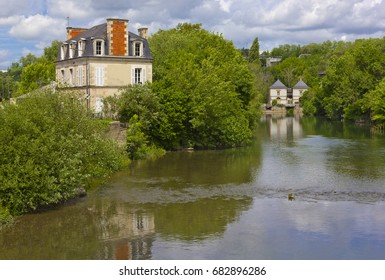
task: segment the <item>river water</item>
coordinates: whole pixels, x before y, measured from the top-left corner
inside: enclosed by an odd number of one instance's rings
[[[251,146],[238,149],[214,151],[198,151],[170,152],[160,159],[134,162],[130,168],[114,175],[102,186],[91,191],[87,197],[74,200],[49,211],[25,215],[17,219],[15,224],[0,230],[0,259],[285,259],[385,259],[385,137],[371,134],[368,128],[328,122],[314,118],[268,118],[263,119],[256,132],[256,139]]]

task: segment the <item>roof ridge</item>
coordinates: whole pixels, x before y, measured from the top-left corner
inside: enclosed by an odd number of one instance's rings
[[[269,87],[271,88],[287,88],[287,86],[282,83],[278,78],[274,84]]]

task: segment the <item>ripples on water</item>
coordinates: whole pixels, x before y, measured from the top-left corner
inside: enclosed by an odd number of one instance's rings
[[[115,174],[104,186],[92,191],[86,198],[73,201],[51,211],[23,216],[12,226],[0,230],[0,258],[5,259],[354,259],[385,259],[385,249],[385,141],[384,137],[371,135],[366,128],[349,127],[313,119],[301,119],[291,118],[269,119],[263,121],[258,129],[255,143],[250,147],[219,151],[171,152],[159,160],[134,162],[130,169]],[[289,193],[293,196],[294,200],[288,200]]]

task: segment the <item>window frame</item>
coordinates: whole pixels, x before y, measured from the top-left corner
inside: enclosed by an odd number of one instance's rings
[[[105,47],[104,40],[102,39],[95,39],[94,42],[93,46],[94,48],[94,55],[97,56],[103,56],[105,53]],[[100,50],[99,48],[100,45]]]
[[[135,85],[138,84],[145,84],[146,80],[146,67],[144,66],[137,65],[133,65],[131,71],[131,84]]]
[[[142,41],[134,41],[132,45],[133,47],[133,56],[138,57],[142,57],[144,54],[144,45]]]

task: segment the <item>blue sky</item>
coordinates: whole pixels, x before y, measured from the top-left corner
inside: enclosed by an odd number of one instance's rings
[[[112,1],[96,0],[0,0],[0,69],[7,69],[12,62],[18,61],[20,57],[30,53],[40,56],[44,48],[50,45],[53,40],[64,40],[68,16],[70,20],[70,25],[74,27],[89,27],[104,22],[106,18],[122,18],[129,19],[129,27],[130,31],[136,32],[137,28],[143,26],[149,27],[150,35],[161,29],[173,28],[180,22],[202,23],[204,29],[214,32],[222,33],[225,38],[233,41],[238,48],[249,48],[255,37],[259,38],[261,50],[269,50],[284,43],[304,45],[313,42],[319,43],[328,40],[354,40],[358,38],[379,37],[385,36],[385,0],[262,0],[186,0],[182,1],[168,0],[116,0]]]

